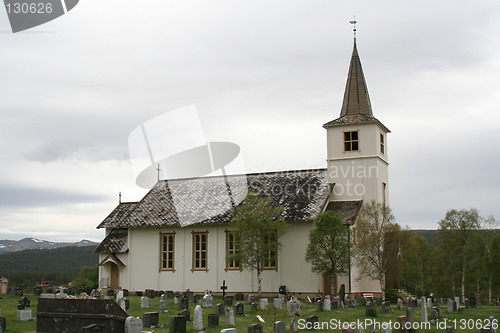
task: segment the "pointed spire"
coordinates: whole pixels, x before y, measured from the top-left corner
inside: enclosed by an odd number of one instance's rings
[[[356,37],[354,40],[354,45],[344,96],[340,117],[347,115],[363,114],[368,115],[373,115],[367,87],[357,49],[356,42]]]

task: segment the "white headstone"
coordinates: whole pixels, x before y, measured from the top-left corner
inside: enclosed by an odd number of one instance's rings
[[[196,305],[194,312],[193,324],[193,328],[195,331],[199,331],[203,329],[203,317],[202,308],[200,305]]]
[[[281,299],[277,298],[274,298],[273,301],[274,308],[279,309],[282,307],[282,303]]]
[[[173,299],[173,303],[176,304],[178,304],[178,300],[177,297],[174,297]]]
[[[424,297],[422,297],[421,302],[421,322],[427,322],[428,320],[427,313],[426,298]]]
[[[149,308],[148,302],[148,298],[143,296],[142,298],[141,296],[141,308]]]
[[[459,309],[460,305],[460,297],[455,297],[455,301],[457,305],[457,309]]]
[[[136,317],[130,316],[126,318],[125,325],[125,333],[142,333],[143,325],[143,323],[141,319]]]
[[[67,297],[69,295],[65,293],[58,293],[57,295],[56,293],[56,298],[58,299],[62,299]]]
[[[219,332],[224,333],[237,333],[237,329],[235,328],[225,328],[227,329],[223,329]]]
[[[40,298],[55,298],[55,294],[51,293],[41,293],[40,296]]]
[[[397,302],[397,306],[399,310],[403,309],[403,300],[400,298],[398,298]]]
[[[120,290],[115,294],[115,298],[117,302],[118,301],[124,297],[123,295],[124,295],[123,291],[121,290]]]
[[[118,301],[119,306],[125,311],[126,311],[126,303],[124,298],[120,298]]]
[[[166,310],[167,301],[165,300],[160,300],[159,303],[159,312],[165,312]]]
[[[31,309],[27,310],[26,309],[24,310],[17,310],[17,320],[20,321],[28,321],[32,319],[32,311]]]
[[[233,308],[231,307],[226,307],[225,313],[226,325],[233,326],[235,325],[234,312]]]
[[[327,297],[324,301],[324,303],[323,307],[324,311],[330,311],[331,309],[331,300],[328,298]]]
[[[268,304],[268,299],[266,298],[261,298],[260,301],[260,309],[263,310],[266,308],[267,308]]]
[[[428,303],[426,303],[428,308],[431,308],[432,306],[432,299],[431,298],[427,298],[426,302]]]
[[[204,308],[212,307],[213,301],[213,296],[210,294],[206,294],[203,296],[202,303]]]

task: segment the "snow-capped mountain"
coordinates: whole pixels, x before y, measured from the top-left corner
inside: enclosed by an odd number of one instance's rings
[[[17,241],[13,240],[0,240],[0,254],[8,253],[13,252],[20,251],[28,249],[50,249],[62,247],[75,246],[79,247],[86,246],[96,246],[99,244],[88,240],[82,240],[78,242],[73,243],[65,242],[52,242],[38,239],[34,238],[25,238]]]

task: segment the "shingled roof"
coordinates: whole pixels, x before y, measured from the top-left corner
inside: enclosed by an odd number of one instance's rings
[[[119,204],[107,218],[97,228],[119,228],[165,226],[180,226],[177,210],[191,213],[194,219],[198,216],[197,210],[203,209],[205,214],[209,210],[222,212],[200,222],[199,224],[231,223],[231,207],[220,210],[228,204],[222,199],[227,198],[228,190],[226,186],[220,187],[222,177],[206,177],[180,180],[159,181],[142,200],[136,203]],[[333,189],[333,185],[326,182],[326,169],[317,169],[251,174],[246,175],[247,188],[254,191],[259,195],[270,197],[274,203],[284,208],[283,217],[289,221],[311,220],[324,210]],[[232,177],[243,177],[241,176],[228,176],[228,182],[232,184],[231,191],[240,193],[244,190],[241,182],[232,182]],[[176,200],[177,205],[174,205],[171,188],[176,187],[176,195],[186,200]]]
[[[337,212],[342,220],[343,223],[347,225],[353,225],[360,209],[362,204],[362,199],[357,201],[333,201],[328,203],[326,210]]]
[[[128,229],[113,229],[94,251],[94,253],[124,253],[128,252]]]

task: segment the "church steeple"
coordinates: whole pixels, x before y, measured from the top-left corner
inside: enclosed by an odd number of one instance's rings
[[[356,40],[354,38],[354,45],[349,70],[340,117],[351,115],[361,114],[373,116],[369,95],[360,60],[357,49]]]

